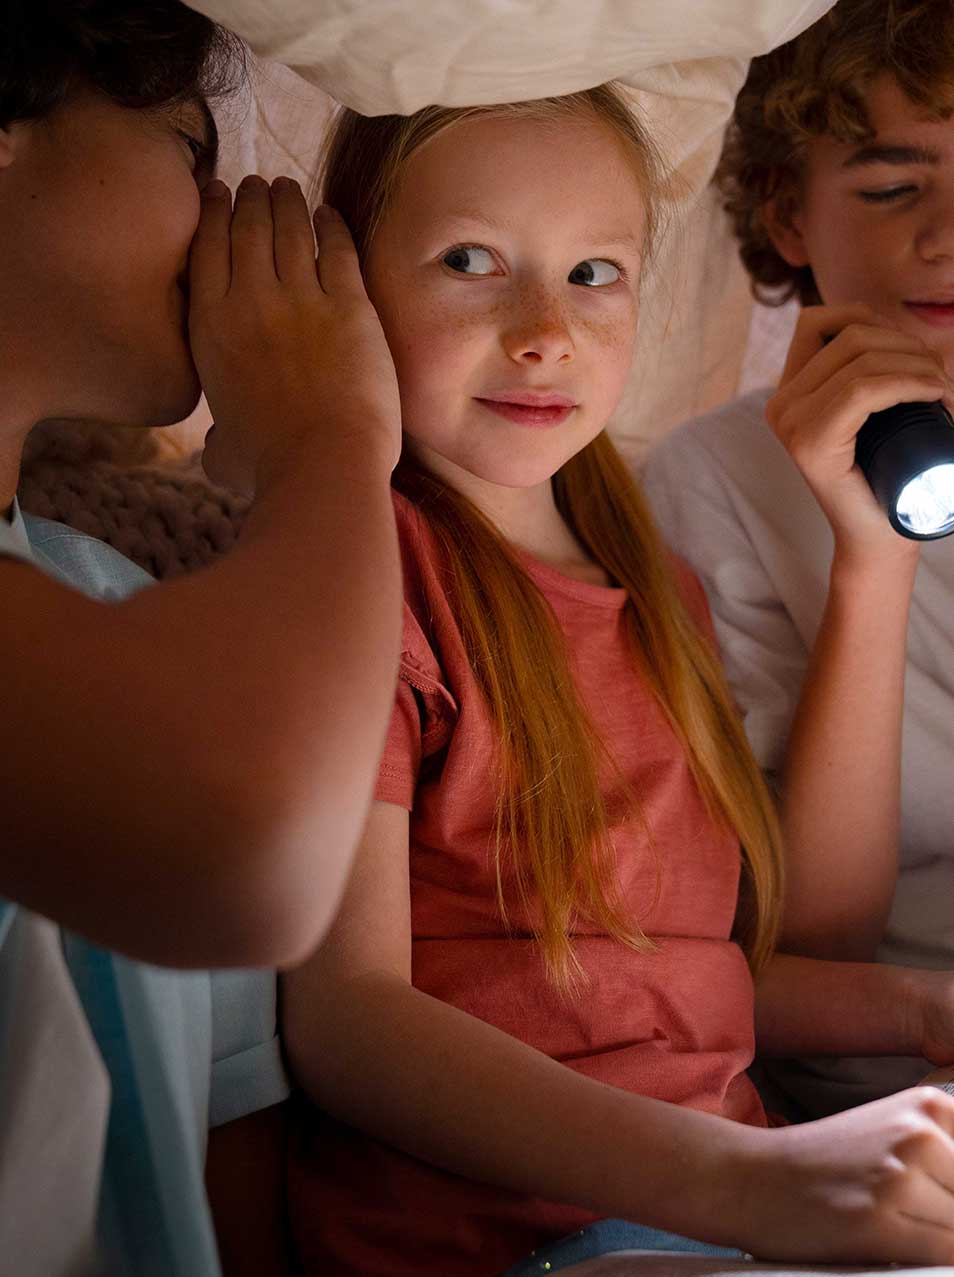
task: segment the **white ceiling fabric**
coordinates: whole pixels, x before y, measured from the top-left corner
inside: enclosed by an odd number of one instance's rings
[[[367,114],[412,111],[432,102],[456,105],[515,100],[565,93],[614,79],[626,84],[677,179],[672,200],[672,225],[644,291],[637,355],[630,381],[611,425],[618,444],[636,461],[648,443],[680,421],[735,394],[747,353],[753,306],[734,245],[709,182],[721,149],[722,134],[750,58],[792,38],[832,7],[834,0],[319,0],[190,0],[192,6],[242,35],[257,56],[249,106],[223,128],[223,176],[232,183],[249,170],[269,177],[287,171],[307,184],[322,133],[335,100]]]
[[[640,83],[640,73],[671,63],[715,57],[746,59],[791,39],[832,6],[831,0],[286,0],[193,0],[192,6],[242,35],[259,55],[291,67],[342,103],[366,114],[409,113],[431,103],[465,105],[564,94],[615,78],[655,90],[656,82]]]

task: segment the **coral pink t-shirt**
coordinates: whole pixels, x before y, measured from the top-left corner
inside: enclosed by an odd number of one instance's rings
[[[731,939],[740,870],[739,842],[708,817],[677,739],[632,658],[624,622],[625,591],[576,581],[525,555],[523,565],[550,604],[567,639],[579,692],[594,724],[637,796],[654,840],[650,848],[638,817],[613,827],[623,902],[659,946],[655,953],[638,954],[592,927],[575,933],[575,949],[589,979],[584,996],[568,1001],[548,984],[535,942],[519,935],[521,915],[513,904],[511,936],[499,918],[493,850],[492,727],[449,605],[437,551],[423,520],[405,498],[395,495],[405,578],[404,638],[397,695],[375,797],[409,808],[413,986],[511,1034],[581,1073],[626,1090],[755,1125],[766,1125],[764,1110],[745,1072],[753,1057],[753,985],[743,953]],[[294,1230],[308,1272],[359,1277],[490,1277],[541,1245],[593,1222],[592,1213],[453,1176],[312,1110],[291,1157],[289,1186]],[[711,634],[705,597],[694,575],[679,562],[678,574],[693,616]],[[557,1148],[553,1156],[573,1156],[573,1149]]]

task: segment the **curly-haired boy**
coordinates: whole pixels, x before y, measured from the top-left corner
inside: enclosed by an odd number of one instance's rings
[[[814,956],[950,968],[954,958],[954,786],[954,550],[947,540],[921,546],[893,534],[854,465],[854,438],[869,413],[899,401],[949,397],[954,364],[954,11],[947,0],[840,0],[834,10],[794,41],[754,61],[738,101],[717,178],[757,297],[772,304],[796,295],[803,307],[780,386],[757,391],[680,429],[660,446],[648,464],[647,485],[664,532],[705,580],[734,693],[762,766],[778,775],[780,800],[799,841],[790,863],[783,947]],[[813,1116],[871,1099],[918,1080],[927,1070],[924,1061],[810,1061],[777,1072],[785,1087]],[[814,493],[867,493],[868,513],[847,538],[833,538],[826,517],[784,447],[796,427],[816,451]],[[810,731],[816,768],[828,777],[822,803],[808,803],[802,775],[785,764],[786,744]],[[865,552],[873,562],[849,592],[842,589],[845,563]],[[942,393],[923,391],[925,361],[937,369]],[[836,679],[816,677],[823,649]]]

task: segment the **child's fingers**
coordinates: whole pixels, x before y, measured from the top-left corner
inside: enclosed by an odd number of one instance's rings
[[[366,295],[357,255],[351,235],[344,220],[337,211],[326,205],[321,205],[315,212],[314,220],[318,246],[318,258],[317,267],[320,286],[327,294],[350,293]]]
[[[283,283],[315,285],[315,237],[305,200],[298,182],[288,177],[279,177],[271,185],[271,204],[274,229],[274,263],[279,278]]]
[[[862,361],[869,362],[874,373],[888,366],[894,358],[905,355],[925,359],[943,375],[943,362],[938,354],[932,351],[919,339],[894,328],[851,324],[817,352],[802,369],[781,386],[779,393],[786,399],[812,393],[828,380],[839,375],[844,369],[858,365]]]
[[[835,450],[852,442],[869,414],[895,406],[899,403],[937,400],[941,395],[936,374],[922,370],[904,371],[897,369],[879,374],[850,375],[830,381],[787,411],[773,414],[772,425],[777,436],[794,456],[824,438],[826,445]]]
[[[906,378],[921,377],[926,381],[920,397],[930,400],[941,400],[948,406],[954,405],[954,387],[947,375],[941,357],[918,339],[895,329],[851,325],[817,353],[801,371],[779,389],[769,402],[765,413],[774,429],[785,419],[802,420],[813,404],[838,392],[849,383],[855,387],[856,407],[853,433],[859,429],[868,413],[877,409],[866,404],[865,380],[877,379],[880,387],[887,385],[885,378],[894,373]],[[806,426],[812,434],[830,429],[825,419],[809,417]],[[895,403],[907,401],[900,385]]]
[[[954,1196],[948,1186],[933,1177],[928,1169],[923,1166],[909,1175],[910,1185],[904,1206],[899,1210],[900,1216],[916,1227],[919,1232],[923,1231],[930,1254],[949,1257],[954,1253]],[[938,1174],[950,1173],[950,1168],[943,1157],[938,1157],[936,1168]]]
[[[256,174],[244,177],[236,193],[231,227],[232,279],[234,284],[265,283],[275,280],[274,235],[269,184]]]
[[[232,213],[231,195],[228,186],[214,179],[205,188],[202,195],[200,217],[189,253],[189,287],[191,300],[198,302],[220,299],[228,292],[231,275],[231,255],[230,232]]]
[[[849,325],[856,324],[896,331],[892,325],[870,306],[860,303],[841,306],[825,306],[807,307],[800,314],[788,353],[780,384],[784,385],[795,376],[836,336]]]
[[[868,385],[885,385],[892,376],[898,380],[898,394],[897,403],[908,402],[904,395],[916,384],[922,387],[928,401],[941,399],[950,393],[950,383],[944,370],[931,353],[917,351],[913,352],[901,349],[889,351],[881,350],[862,353],[837,370],[833,375],[820,381],[814,389],[819,390],[827,388],[836,393],[849,386],[854,387],[858,402],[858,410],[865,416],[875,408],[868,409],[866,395]]]

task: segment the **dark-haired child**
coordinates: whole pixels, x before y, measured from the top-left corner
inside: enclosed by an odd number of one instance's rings
[[[246,180],[234,199],[212,176],[216,135],[207,100],[240,72],[241,49],[208,21],[176,2],[38,4],[25,0],[0,10],[0,653],[4,741],[0,771],[0,1255],[17,1277],[52,1277],[91,1269],[148,1277],[212,1277],[220,1271],[203,1183],[206,1126],[277,1102],[287,1093],[274,1034],[274,975],[240,970],[211,979],[205,967],[279,967],[307,954],[333,916],[368,805],[393,693],[400,601],[399,569],[388,481],[398,446],[399,405],[391,360],[340,218],[318,219],[319,268],[306,203],[294,182]],[[15,497],[23,441],[36,421],[58,417],[155,426],[178,421],[194,408],[202,380],[216,420],[207,455],[210,473],[256,495],[240,544],[223,563],[160,587],[100,542],[20,513]]]

